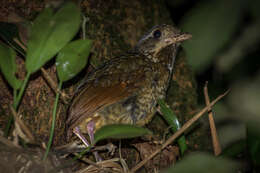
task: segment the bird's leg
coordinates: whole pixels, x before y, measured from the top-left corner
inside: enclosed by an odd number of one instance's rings
[[[91,121],[87,123],[87,127],[88,135],[89,135],[91,144],[95,143],[94,142],[94,137],[95,123],[92,121]]]
[[[73,130],[73,134],[74,133],[88,148],[90,145],[86,138],[84,136],[80,131],[79,127],[75,127]]]
[[[90,139],[91,144],[95,143],[94,142],[94,133],[95,125],[93,121],[89,122],[87,125],[87,129]],[[80,131],[79,127],[75,127],[73,131],[73,132],[87,147],[91,146],[90,145],[88,141]],[[94,151],[93,153],[97,162],[100,161],[102,161],[102,158],[99,156],[97,151]]]
[[[91,144],[94,144],[94,137],[95,123],[92,121],[91,121],[87,124],[87,128],[88,134],[89,135]],[[99,156],[97,151],[94,151],[93,153],[97,162],[102,161],[102,158]]]

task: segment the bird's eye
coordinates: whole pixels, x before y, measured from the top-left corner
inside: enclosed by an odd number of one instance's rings
[[[153,37],[156,38],[160,38],[161,34],[161,31],[160,30],[156,30],[155,32],[154,30]]]

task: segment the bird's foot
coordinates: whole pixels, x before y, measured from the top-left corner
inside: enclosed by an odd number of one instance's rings
[[[87,146],[85,147],[89,147],[91,142],[92,145],[94,145],[94,137],[95,123],[92,121],[91,121],[88,123],[86,129],[87,127],[88,134],[90,138],[90,144],[88,141],[80,131],[79,127],[75,127],[73,131],[73,132],[84,144],[85,145]],[[97,162],[102,161],[102,158],[99,156],[97,151],[94,151],[93,153],[95,158]]]
[[[94,135],[95,125],[94,121],[90,121],[87,125],[88,136],[89,134],[91,144],[94,145]],[[102,161],[102,158],[99,156],[97,151],[94,151],[93,153],[96,160],[98,162]]]
[[[112,156],[113,156],[117,147],[113,144],[112,143],[108,143],[108,144],[102,146],[98,146],[93,149],[96,151],[108,151],[108,153]]]
[[[90,146],[89,142],[87,140],[84,136],[80,131],[79,127],[75,127],[73,131],[74,134],[88,147]]]
[[[88,122],[87,126],[88,136],[89,134],[91,144],[94,144],[94,137],[95,123],[93,121],[89,121],[91,122]]]

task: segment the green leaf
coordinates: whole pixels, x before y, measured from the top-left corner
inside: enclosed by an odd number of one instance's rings
[[[152,133],[147,129],[140,127],[132,125],[121,124],[117,124],[115,125],[109,125],[102,127],[95,133],[95,137],[94,138],[96,143],[101,140],[109,138],[121,139],[128,138],[132,138],[147,135]]]
[[[168,169],[169,170],[164,171],[164,173],[173,173],[171,172],[178,173],[209,173],[207,172],[214,173],[228,173],[237,172],[237,166],[238,164],[230,160],[223,158],[219,157],[215,157],[211,155],[203,153],[193,153],[193,154],[186,157],[175,165]]]
[[[16,70],[15,57],[16,56],[15,51],[11,48],[4,45],[0,43],[0,68],[6,79],[13,89],[18,90],[20,87],[22,83],[22,81],[16,78],[15,75]]]
[[[91,41],[89,40],[78,40],[70,43],[65,46],[59,53],[57,57],[56,62],[58,76],[60,81],[66,81],[72,78],[84,68],[87,63],[87,59],[90,52],[91,45]]]
[[[161,109],[160,109],[162,113],[163,118],[164,118],[171,127],[172,131],[174,132],[178,131],[181,127],[180,123],[179,123],[178,119],[173,112],[172,109],[169,108],[163,100],[158,100],[158,104],[159,104]],[[185,140],[185,136],[183,135],[177,140],[180,147],[181,153],[183,154],[187,149],[186,141]]]
[[[80,12],[78,8],[72,3],[68,3],[60,9],[56,14],[53,14],[52,10],[48,8],[43,11],[36,19],[32,27],[31,37],[28,43],[28,48],[26,60],[26,68],[29,73],[32,73],[36,71],[41,67],[56,54],[74,37],[78,30],[80,25]]]
[[[16,25],[14,24],[2,22],[0,22],[0,37],[6,42],[14,49],[23,55],[25,55],[25,53],[24,49],[19,46],[14,40],[14,39],[18,39],[21,42],[19,35],[18,29]]]
[[[204,1],[200,3],[189,12],[183,19],[180,26],[183,30],[187,31],[193,35],[192,39],[187,41],[182,44],[187,54],[187,57],[189,62],[195,70],[199,72],[204,70],[212,61],[212,59],[217,52],[226,45],[232,36],[232,34],[237,30],[237,25],[241,19],[241,10],[243,10],[244,4],[239,0],[228,0],[230,1],[222,0],[217,0],[213,1]]]

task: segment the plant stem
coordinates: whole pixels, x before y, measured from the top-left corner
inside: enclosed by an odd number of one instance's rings
[[[9,115],[9,116],[8,120],[7,125],[4,130],[4,137],[8,137],[9,132],[12,122],[13,124],[13,119],[14,119],[12,115]]]
[[[89,146],[84,150],[80,152],[80,153],[75,155],[72,159],[74,161],[81,158],[83,156],[88,152],[89,152],[92,147],[92,145]]]
[[[28,81],[30,77],[30,73],[27,73],[25,78],[20,89],[17,97],[17,90],[14,90],[13,95],[14,95],[13,98],[14,101],[13,106],[14,110],[17,111],[19,105],[24,92],[25,88],[27,85]],[[4,131],[4,136],[6,136],[7,137],[12,124],[14,119],[12,115],[11,115],[8,120],[7,125]]]
[[[11,125],[13,122],[13,117],[11,114],[8,119],[7,125],[4,130],[4,136],[7,137],[8,136]],[[13,89],[13,99],[15,103],[17,99],[17,90]]]
[[[15,88],[13,91],[13,100],[15,101],[17,98],[17,90]]]
[[[50,135],[46,150],[46,152],[45,152],[43,160],[47,160],[46,159],[50,150],[51,145],[53,140],[55,125],[57,108],[58,103],[60,94],[61,93],[57,92],[54,105],[52,116],[52,122]],[[62,82],[59,82],[58,89],[61,90],[62,84]]]
[[[15,111],[17,111],[17,109],[23,95],[25,88],[27,85],[28,81],[30,77],[30,73],[27,73],[25,78],[23,82],[20,90],[19,91],[18,95],[14,101],[13,108],[14,106]]]

